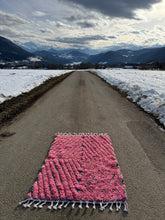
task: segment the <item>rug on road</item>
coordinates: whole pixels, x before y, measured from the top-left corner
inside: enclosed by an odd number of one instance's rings
[[[94,135],[81,134],[77,135],[60,135],[56,135],[55,139],[41,168],[37,178],[31,190],[27,195],[27,199],[19,203],[25,207],[29,207],[33,204],[34,207],[42,208],[44,204],[49,204],[48,209],[61,209],[62,207],[66,208],[71,202],[71,206],[73,209],[77,203],[79,208],[87,207],[88,209],[91,204],[94,209],[99,205],[100,210],[104,210],[107,206],[111,211],[115,205],[117,212],[123,204],[124,211],[127,211],[127,203],[126,201],[127,197],[122,175],[118,164],[116,158],[109,136],[104,134]]]

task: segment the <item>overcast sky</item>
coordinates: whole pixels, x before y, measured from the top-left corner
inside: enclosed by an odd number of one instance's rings
[[[149,47],[154,46],[165,46],[165,0],[93,0],[0,0],[0,35],[15,41],[23,43],[28,42],[32,42],[36,44],[51,46],[55,48],[86,48],[104,50],[108,49],[127,48]]]

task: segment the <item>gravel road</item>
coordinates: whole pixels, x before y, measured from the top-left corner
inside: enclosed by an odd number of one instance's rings
[[[0,136],[0,220],[13,220],[17,219],[22,220],[41,220],[54,219],[59,220],[71,219],[76,220],[80,219],[103,220],[110,219],[117,220],[121,219],[138,220],[165,220],[165,189],[164,185],[165,181],[165,131],[160,128],[150,117],[134,104],[121,95],[98,77],[88,72],[81,71],[73,73],[62,82],[57,85],[39,99],[29,108],[14,119],[12,123],[2,128],[0,133],[8,132],[7,137]],[[24,199],[27,193],[31,187],[46,156],[54,136],[58,132],[63,132],[108,133],[111,139],[124,179],[127,189],[129,209],[129,213],[127,214],[121,211],[116,214],[115,209],[111,214],[108,208],[103,212],[91,209],[81,209],[76,208],[72,211],[71,207],[56,211],[48,211],[46,207],[40,210],[17,207],[18,202]]]

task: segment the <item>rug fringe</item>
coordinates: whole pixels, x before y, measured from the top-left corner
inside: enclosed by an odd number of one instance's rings
[[[21,205],[25,208],[29,208],[33,205],[34,208],[43,208],[43,206],[49,203],[50,204],[48,207],[49,210],[54,209],[54,210],[61,209],[62,209],[62,207],[66,208],[70,203],[72,203],[71,205],[72,209],[74,209],[76,204],[79,206],[77,207],[81,209],[83,208],[83,204],[85,204],[85,208],[89,209],[91,204],[92,206],[93,207],[91,208],[96,209],[96,204],[99,204],[100,206],[99,210],[102,211],[103,211],[107,208],[106,207],[110,205],[109,210],[112,211],[115,204],[117,213],[121,208],[122,204],[124,206],[123,210],[124,212],[128,212],[128,205],[126,201],[123,202],[123,201],[98,202],[94,201],[59,201],[61,200],[54,201],[42,200],[30,198],[23,201],[19,202],[19,205]],[[55,205],[53,204],[56,203]]]
[[[76,132],[70,133],[69,133],[65,132],[67,133],[59,132],[54,134],[56,135],[54,136],[61,135],[109,135],[106,133],[80,133],[82,132],[78,133],[74,133]]]

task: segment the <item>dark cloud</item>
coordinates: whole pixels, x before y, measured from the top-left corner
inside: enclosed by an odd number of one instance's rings
[[[41,33],[45,33],[48,32],[44,29],[40,29]]]
[[[74,16],[76,15],[70,15],[72,16],[66,17],[67,22],[68,21],[73,22],[84,19],[85,18],[79,15]]]
[[[82,20],[80,21],[85,20],[95,19],[97,18],[93,15],[89,15],[87,12],[85,15],[72,15],[68,17],[65,18],[66,21],[75,22],[79,21]]]
[[[113,36],[108,36],[109,39],[115,39],[117,37]]]
[[[81,5],[89,9],[93,9],[98,11],[106,15],[114,17],[118,17],[133,18],[135,17],[134,11],[137,9],[146,9],[150,8],[151,5],[162,1],[163,0],[115,0],[92,0],[59,0],[62,1],[70,2]]]
[[[96,26],[97,25],[92,22],[88,20],[94,19],[92,20],[96,19],[96,17],[92,15],[92,16],[87,14],[85,15],[72,15],[68,17],[65,18],[66,21],[72,22],[78,25],[82,28],[92,28]]]
[[[0,11],[0,25],[9,26],[14,26],[21,25],[27,23],[27,21],[25,21],[25,20],[21,18],[16,15],[12,14],[10,14]]]
[[[77,26],[78,25],[82,28],[89,28],[97,26],[94,24],[94,23],[86,21],[81,21],[83,22],[79,21],[81,22],[77,22]]]
[[[88,36],[71,38],[71,37],[60,38],[52,40],[53,39],[47,39],[47,41],[51,41],[63,43],[72,44],[76,44],[81,45],[86,44],[91,41],[104,40],[106,40],[106,37],[98,35],[93,35],[95,36]]]

